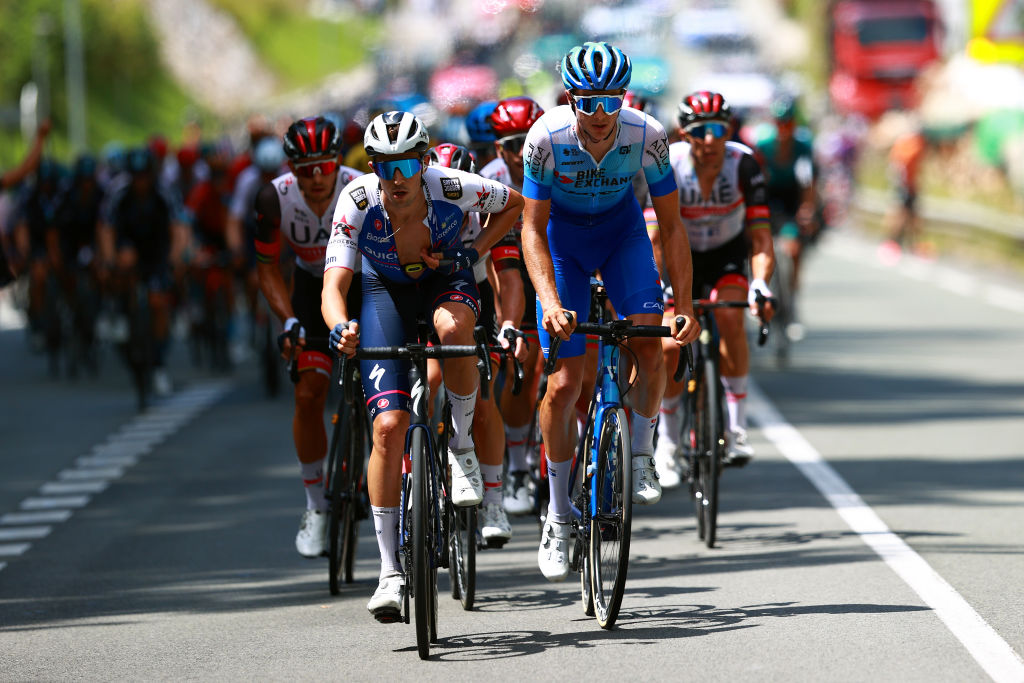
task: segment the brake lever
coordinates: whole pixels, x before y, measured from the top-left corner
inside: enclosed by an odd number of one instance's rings
[[[480,375],[480,396],[485,401],[489,399],[489,390],[492,377],[487,346],[486,332],[482,326],[474,326],[474,340],[477,346],[477,368]]]
[[[521,364],[515,354],[515,349],[518,336],[515,330],[510,328],[506,328],[503,335],[509,343],[509,348],[506,354],[512,359],[514,372],[512,395],[519,395],[521,391],[525,375]],[[523,334],[520,331],[519,335]]]
[[[543,372],[546,375],[550,375],[554,370],[558,356],[558,351],[562,341],[561,337],[556,335],[552,338],[547,358],[544,365]],[[572,311],[566,311],[565,316],[569,324],[572,325],[574,317]]]

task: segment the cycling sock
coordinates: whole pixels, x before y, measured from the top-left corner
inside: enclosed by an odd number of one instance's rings
[[[385,507],[371,506],[373,518],[381,559],[381,565],[380,578],[401,574],[402,570],[398,555],[398,537],[399,507]]]
[[[530,425],[528,424],[520,427],[514,427],[506,425],[505,431],[508,450],[509,464],[509,471],[513,472],[528,471],[529,468],[527,460],[527,443]]]
[[[571,518],[571,511],[568,488],[572,467],[572,459],[556,463],[547,458],[547,465],[550,499],[548,507],[548,517],[557,523],[568,523]]]
[[[638,411],[633,410],[630,419],[631,443],[631,452],[634,457],[640,455],[651,455],[653,451],[653,440],[655,429],[657,422],[657,416],[653,417],[642,416]]]
[[[449,445],[452,449],[459,450],[470,447],[473,443],[470,433],[478,390],[474,389],[471,394],[463,396],[455,393],[446,385],[446,390],[452,411],[452,433]]]
[[[658,426],[658,430],[659,443],[665,442],[674,446],[678,443],[682,426],[681,395],[675,397],[663,399],[660,408],[660,420]]]
[[[322,458],[312,463],[300,463],[301,472],[307,500],[307,509],[324,512],[328,506],[324,490],[323,466],[326,459]]]
[[[502,475],[503,465],[488,465],[480,462],[480,469],[483,477],[484,491],[482,504],[501,504],[502,500]]]
[[[730,431],[746,431],[745,399],[747,394],[748,375],[733,377],[721,377],[726,396],[726,400]]]

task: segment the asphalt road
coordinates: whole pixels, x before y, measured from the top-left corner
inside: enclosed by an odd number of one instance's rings
[[[943,681],[1024,680],[1024,423],[1024,305],[1019,282],[921,261],[881,267],[868,243],[837,234],[808,262],[802,311],[809,332],[783,370],[765,353],[755,356],[752,440],[758,454],[751,466],[723,477],[719,547],[709,550],[698,542],[690,504],[683,490],[670,491],[658,506],[635,510],[629,582],[617,628],[607,633],[582,612],[577,581],[549,585],[536,570],[537,525],[518,519],[510,545],[480,554],[478,606],[470,613],[442,593],[438,644],[431,662],[418,660],[412,626],[377,624],[364,610],[378,573],[377,544],[364,526],[354,584],[330,597],[324,561],[299,558],[292,543],[304,500],[291,441],[289,399],[265,399],[252,368],[240,367],[230,377],[212,377],[190,368],[180,347],[175,354],[176,396],[143,415],[136,415],[126,375],[109,355],[99,379],[49,381],[42,358],[28,354],[21,332],[0,332],[0,680],[523,680],[558,680],[585,675],[644,680]]]

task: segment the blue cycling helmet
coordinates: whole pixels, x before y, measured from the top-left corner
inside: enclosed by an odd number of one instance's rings
[[[620,49],[605,42],[595,42],[589,41],[580,46],[576,46],[563,58],[561,66],[562,81],[566,90],[622,90],[628,87],[631,74],[631,61]]]
[[[467,114],[465,123],[469,138],[472,143],[490,143],[495,142],[497,138],[491,127],[490,116],[494,111],[498,103],[497,101],[483,101],[475,107]]]
[[[280,140],[274,137],[266,137],[258,141],[254,149],[252,157],[253,163],[262,173],[273,173],[281,169],[287,158]]]

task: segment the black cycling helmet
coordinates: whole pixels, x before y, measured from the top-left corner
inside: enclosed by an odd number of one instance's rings
[[[136,175],[152,171],[155,165],[155,161],[152,152],[146,147],[138,147],[130,150],[127,156],[127,168],[130,173]]]
[[[287,157],[291,160],[299,160],[307,158],[339,154],[341,149],[341,133],[331,121],[321,116],[300,119],[291,124],[284,136],[283,148]]]
[[[96,176],[98,165],[96,158],[92,155],[88,153],[82,153],[76,160],[73,167],[73,176],[75,181],[79,181],[93,178]]]

